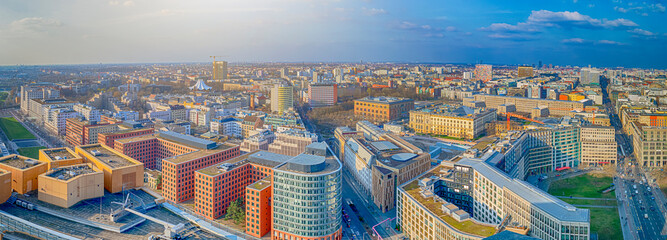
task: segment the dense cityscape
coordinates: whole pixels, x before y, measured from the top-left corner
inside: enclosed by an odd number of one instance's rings
[[[661,150],[667,131],[663,105],[665,70],[556,66],[538,63],[534,66],[376,63],[234,64],[217,60],[211,63],[3,67],[2,150],[0,223],[8,239],[30,236],[45,239],[365,239],[497,239],[523,236],[540,239],[659,239],[665,237],[667,175],[662,171],[667,161]]]
[[[193,0],[13,1],[0,2],[0,240],[73,240],[77,239],[162,240],[224,239],[229,240],[667,240],[667,75],[667,23],[665,1],[611,0],[534,1],[446,0],[399,1],[345,0]]]

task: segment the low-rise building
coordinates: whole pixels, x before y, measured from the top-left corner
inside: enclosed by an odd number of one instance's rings
[[[9,170],[0,169],[0,204],[4,203],[11,197],[12,191],[12,174]]]
[[[144,168],[143,164],[126,155],[116,151],[102,144],[92,144],[88,145],[77,146],[75,149],[75,153],[104,173],[104,188],[111,193],[116,193],[128,189],[143,187]]]
[[[38,188],[38,176],[48,170],[48,164],[35,159],[29,158],[14,154],[0,158],[0,168],[11,173],[12,180],[11,181],[11,189],[20,194],[25,194]]]
[[[64,208],[68,208],[83,200],[100,197],[104,196],[104,173],[95,168],[92,164],[81,164],[54,168],[43,174],[39,175],[39,183],[38,200],[45,202]]]
[[[83,163],[83,159],[79,156],[73,151],[69,148],[53,148],[49,149],[39,149],[39,161],[44,162],[48,164],[48,169],[50,169],[67,166],[81,164]]]

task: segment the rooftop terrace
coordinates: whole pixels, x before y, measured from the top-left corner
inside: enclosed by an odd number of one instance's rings
[[[79,158],[79,157],[74,155],[69,151],[65,148],[56,148],[54,149],[47,149],[39,150],[44,152],[50,159],[55,161],[60,160],[70,159]]]
[[[119,168],[127,166],[136,165],[137,163],[131,161],[115,152],[103,147],[98,144],[94,144],[96,145],[80,146],[80,148],[87,152],[106,165],[112,168]]]
[[[413,198],[421,205],[428,209],[430,213],[438,217],[451,227],[459,231],[476,236],[488,237],[496,233],[496,228],[490,226],[477,223],[470,219],[460,222],[455,219],[441,210],[442,202],[436,202],[432,197],[428,198],[424,198],[420,193],[421,189],[418,184],[420,177],[419,179],[415,179],[403,186],[403,190]]]
[[[79,164],[81,165],[76,165],[63,167],[55,168],[45,174],[48,177],[54,178],[66,181],[75,177],[96,172],[96,171],[87,164]]]
[[[41,162],[37,160],[17,155],[11,155],[0,158],[0,164],[6,165],[14,168],[21,169],[25,169],[33,167],[42,164],[46,164],[43,162]]]

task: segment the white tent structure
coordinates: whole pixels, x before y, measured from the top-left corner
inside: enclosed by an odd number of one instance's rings
[[[200,79],[201,80],[198,80],[196,84],[192,87],[190,87],[190,89],[199,91],[204,90],[209,90],[213,87],[206,85],[204,81]]]

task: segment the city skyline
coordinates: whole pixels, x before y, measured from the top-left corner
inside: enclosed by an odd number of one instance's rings
[[[221,55],[220,59],[231,62],[376,62],[451,63],[536,64],[541,60],[544,64],[613,67],[666,68],[667,63],[655,60],[667,52],[667,27],[657,24],[666,20],[664,4],[659,2],[625,1],[579,1],[539,2],[517,1],[510,3],[487,1],[425,1],[416,3],[395,1],[302,1],[298,0],[225,2],[199,1],[184,3],[173,1],[126,1],[23,2],[13,1],[3,3],[0,7],[0,65],[18,65],[163,62],[207,62],[210,55]]]

